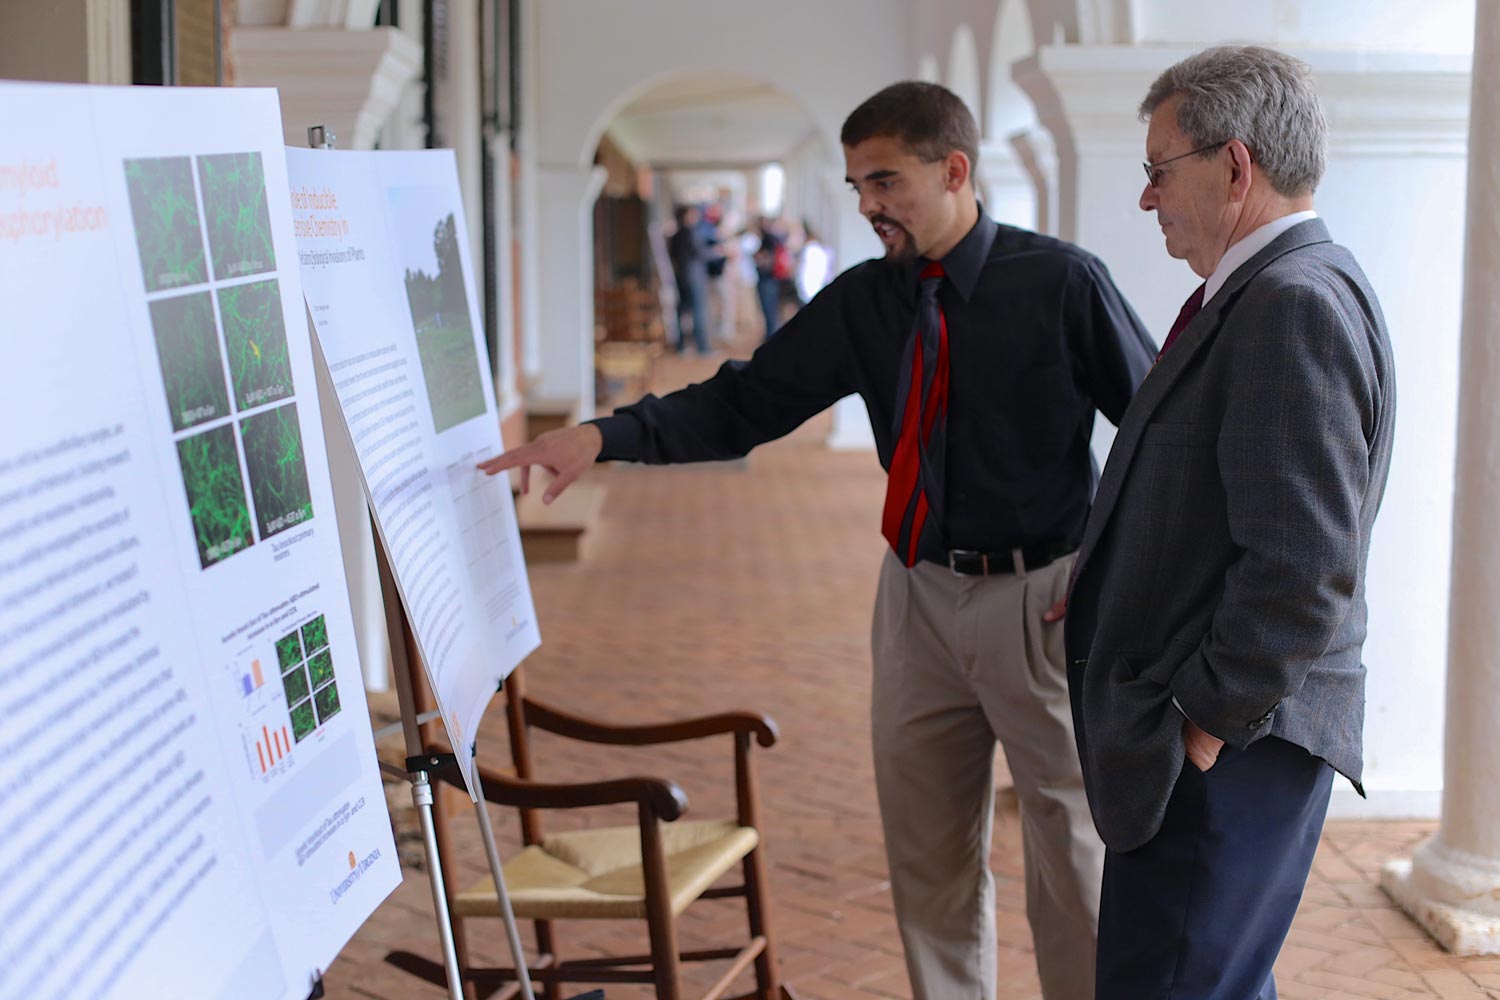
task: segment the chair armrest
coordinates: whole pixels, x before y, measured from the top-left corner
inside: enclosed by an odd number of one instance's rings
[[[528,809],[565,809],[616,804],[640,804],[664,821],[675,821],[687,810],[688,797],[675,782],[651,777],[636,777],[584,783],[550,784],[523,780],[480,767],[478,772],[486,801],[491,804]],[[458,787],[463,788],[461,776],[454,769]]]
[[[581,741],[600,744],[640,746],[691,740],[722,734],[753,734],[760,746],[769,748],[775,744],[779,734],[776,724],[770,717],[755,712],[734,712],[657,724],[616,726],[584,718],[541,703],[528,697],[524,701],[526,722],[542,730]]]

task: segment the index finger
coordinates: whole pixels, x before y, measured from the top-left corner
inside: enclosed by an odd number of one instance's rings
[[[536,464],[530,457],[529,445],[523,447],[506,452],[478,463],[477,468],[489,475],[494,475],[523,465]]]

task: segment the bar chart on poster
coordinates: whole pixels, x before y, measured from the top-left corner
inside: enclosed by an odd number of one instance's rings
[[[372,152],[304,150],[287,149],[293,217],[311,323],[337,392],[379,529],[446,728],[472,793],[474,763],[466,751],[497,685],[540,641],[513,503],[505,478],[480,475],[475,463],[503,450],[490,365],[483,339],[455,162],[452,151]]]
[[[0,780],[0,927],[0,997],[136,998],[146,996],[304,1000],[317,975],[401,879],[364,699],[337,531],[294,239],[277,98],[273,91],[0,85],[7,125],[0,139],[0,292],[10,344],[0,408],[0,749],[7,766]]]

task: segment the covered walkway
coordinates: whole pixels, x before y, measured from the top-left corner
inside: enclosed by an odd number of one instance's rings
[[[545,644],[526,664],[528,692],[589,714],[636,722],[745,706],[770,713],[781,726],[781,742],[759,757],[772,874],[773,904],[784,976],[806,999],[909,998],[887,883],[868,750],[868,623],[882,541],[876,528],[885,480],[872,454],[828,451],[826,415],[741,463],[652,469],[618,464],[592,473],[609,486],[604,529],[590,559],[577,565],[536,565],[531,573]],[[1439,949],[1376,888],[1380,863],[1407,854],[1436,823],[1329,823],[1301,911],[1277,968],[1282,996],[1291,1000],[1435,997],[1444,1000],[1500,999],[1500,959],[1455,959]],[[445,995],[382,962],[386,951],[400,947],[440,958],[425,873],[409,870],[407,880],[347,946],[327,978],[330,997],[411,1000]],[[690,796],[690,818],[731,814],[730,745],[622,752],[579,750],[541,734],[537,748],[543,780],[585,780],[645,773],[674,777]],[[992,865],[997,877],[1002,995],[1022,1000],[1039,997],[1024,909],[1018,817],[1002,773]],[[579,958],[598,951],[644,951],[644,932],[632,924],[563,924],[562,948]],[[687,950],[742,933],[740,909],[708,901],[684,916],[682,947]],[[659,389],[671,388],[711,373],[714,361],[668,359],[659,366]],[[485,862],[466,812],[456,821],[465,884],[481,876]],[[494,709],[480,744],[505,761],[503,717]],[[497,922],[492,940],[475,942],[477,956],[498,961],[506,958]],[[632,823],[632,812],[600,810],[587,817],[592,825]],[[507,854],[519,843],[514,812],[497,825]],[[608,1000],[650,996],[645,988],[611,987]],[[580,820],[553,813],[548,828],[562,828]],[[410,810],[404,785],[392,797],[393,807]],[[420,859],[420,843],[407,842],[406,858]]]

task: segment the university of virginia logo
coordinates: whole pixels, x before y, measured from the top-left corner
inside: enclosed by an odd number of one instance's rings
[[[381,858],[380,848],[376,848],[368,855],[362,859],[358,859],[354,851],[348,852],[348,859],[350,868],[348,873],[338,885],[329,890],[330,902],[335,904],[361,879],[365,872],[376,864]]]

